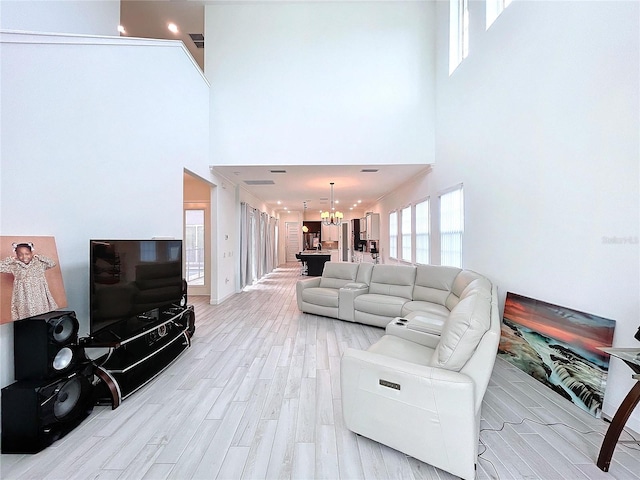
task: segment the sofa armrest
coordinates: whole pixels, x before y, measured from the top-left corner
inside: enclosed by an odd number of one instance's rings
[[[411,378],[418,379],[424,383],[426,382],[431,383],[431,388],[438,388],[439,383],[441,387],[452,388],[460,388],[462,391],[457,392],[456,395],[461,395],[465,390],[467,394],[473,394],[474,386],[473,380],[467,375],[454,371],[410,362],[377,353],[351,348],[347,348],[342,358],[342,363],[354,362],[356,364],[367,365],[378,369],[381,371],[390,371],[406,378]]]
[[[321,281],[321,277],[313,277],[305,279],[299,279],[296,284],[296,295],[298,308],[303,311],[302,298],[302,293],[306,288],[315,287],[319,287]]]
[[[475,411],[474,398],[475,386],[472,379],[458,372],[417,364],[380,354],[347,348],[341,360],[341,390],[344,424],[348,429],[389,446],[428,463],[454,472],[463,478],[474,479],[474,466],[477,456],[479,413]]]
[[[347,283],[338,291],[338,318],[342,320],[351,321],[355,321],[354,316],[354,301],[357,296],[364,294],[368,292],[368,286],[363,283]]]

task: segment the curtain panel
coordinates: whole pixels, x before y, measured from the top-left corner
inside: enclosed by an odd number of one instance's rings
[[[241,214],[240,229],[240,286],[242,290],[275,269],[277,265],[277,232],[278,220],[264,212],[261,212],[242,201],[240,210]]]

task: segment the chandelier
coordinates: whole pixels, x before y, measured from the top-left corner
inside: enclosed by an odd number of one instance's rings
[[[344,216],[342,212],[336,211],[335,212],[333,191],[334,187],[334,182],[329,183],[331,187],[330,206],[330,210],[328,211],[321,212],[321,220],[323,225],[327,226],[336,225],[340,225]]]

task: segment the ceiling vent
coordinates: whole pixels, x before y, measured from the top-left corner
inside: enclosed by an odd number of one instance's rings
[[[370,168],[368,169],[363,169],[362,168],[361,173],[376,173],[380,170],[378,169]]]
[[[190,33],[189,35],[197,48],[204,48],[204,35],[202,34],[192,34]]]
[[[282,174],[287,173],[286,170],[270,170],[270,173],[277,174]]]
[[[266,185],[273,185],[276,183],[272,180],[245,180],[245,184],[253,186]]]

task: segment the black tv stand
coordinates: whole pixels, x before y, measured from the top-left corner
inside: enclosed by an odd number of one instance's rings
[[[110,404],[114,410],[122,401],[152,380],[178,358],[191,344],[191,338],[195,329],[195,316],[193,306],[189,305],[185,307],[173,306],[156,309],[150,312],[123,320],[91,336],[79,340],[83,348],[105,348],[108,352],[95,360],[95,374],[100,380],[96,389],[96,404]]]

